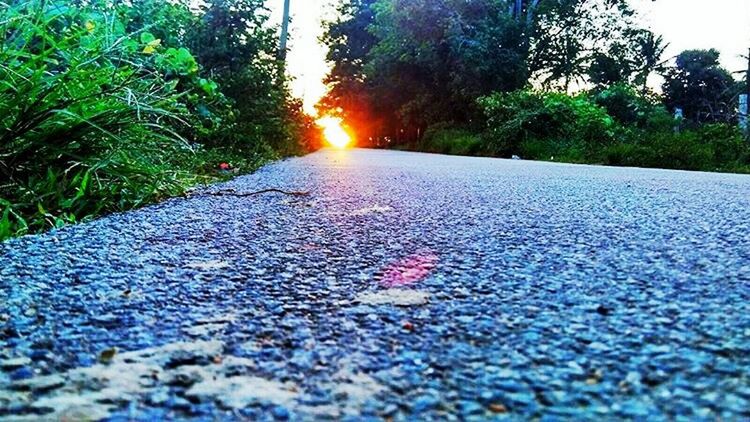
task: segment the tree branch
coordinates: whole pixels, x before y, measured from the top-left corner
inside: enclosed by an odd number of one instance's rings
[[[223,196],[240,197],[248,197],[255,196],[267,193],[278,193],[291,196],[306,196],[310,195],[310,192],[298,191],[285,191],[280,189],[272,188],[246,193],[239,193],[233,190],[227,190],[212,192],[202,192],[194,195],[190,194],[185,195],[185,197],[212,196],[225,197]]]

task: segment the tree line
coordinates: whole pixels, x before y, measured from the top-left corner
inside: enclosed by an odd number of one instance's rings
[[[668,166],[707,169],[743,167],[747,158],[737,142],[740,136],[731,126],[736,123],[737,97],[745,85],[720,66],[717,50],[689,50],[671,60],[663,55],[667,46],[662,36],[639,26],[636,14],[625,0],[350,0],[339,6],[340,18],[328,23],[323,40],[329,48],[328,59],[333,65],[327,80],[330,89],[319,105],[321,109],[338,111],[367,144],[443,150],[454,148],[467,153],[547,159],[555,157],[572,161],[651,165],[669,155]],[[718,134],[737,151],[728,162],[721,162],[713,145],[694,145],[696,158],[678,161],[680,141],[674,137],[709,138]],[[649,89],[648,80],[654,74],[662,74],[665,80],[660,94]],[[581,132],[590,122],[598,120],[599,131],[587,135]],[[671,116],[680,108],[684,119],[677,121]],[[636,154],[651,158],[633,161]],[[582,121],[569,121],[575,115]],[[721,124],[727,127],[706,127]]]

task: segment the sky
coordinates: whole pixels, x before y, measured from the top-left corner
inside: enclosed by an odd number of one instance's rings
[[[699,49],[715,48],[720,51],[722,64],[730,71],[740,71],[747,68],[747,60],[740,55],[747,55],[750,44],[750,0],[630,0],[633,7],[638,11],[643,24],[662,36],[670,44],[665,57],[671,57],[686,49]],[[315,114],[314,104],[326,93],[326,88],[322,81],[329,69],[325,61],[326,48],[317,41],[323,31],[321,21],[335,16],[335,6],[342,0],[291,0],[290,52],[288,58],[288,70],[293,77],[292,90],[294,95],[303,99],[307,113]],[[283,0],[267,0],[268,6],[272,9],[274,22],[280,22]],[[655,86],[660,83],[656,77],[652,82]]]
[[[313,116],[316,112],[314,106],[326,92],[323,80],[329,69],[325,59],[327,49],[319,43],[319,38],[323,33],[322,21],[335,17],[335,7],[342,0],[290,0],[290,12],[291,18],[289,48],[287,69],[294,78],[291,88],[294,95],[304,100],[305,111]],[[272,10],[272,21],[281,22],[282,16],[283,0],[267,0],[267,4]]]
[[[664,58],[672,57],[687,49],[705,49],[714,48],[721,52],[721,64],[731,72],[747,70],[747,59],[741,56],[747,56],[750,45],[750,0],[630,0],[631,4],[638,12],[643,23],[657,34],[662,35],[669,45]]]

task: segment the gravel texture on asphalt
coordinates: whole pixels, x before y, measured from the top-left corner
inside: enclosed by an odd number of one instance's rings
[[[396,419],[627,419],[671,420],[675,418],[746,420],[750,415],[750,176],[572,165],[357,149],[344,151],[328,150],[270,165],[256,173],[139,210],[0,244],[0,420],[78,419],[139,420],[174,419]],[[246,197],[205,195],[210,191],[252,192],[269,188],[310,192],[304,197],[272,192]]]

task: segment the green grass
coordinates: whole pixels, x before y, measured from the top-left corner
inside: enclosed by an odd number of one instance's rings
[[[284,151],[292,151],[308,125],[290,111],[266,110],[268,120],[281,121],[268,130],[264,125],[252,125],[253,132],[238,130],[237,113],[219,91],[217,84],[199,76],[199,65],[187,49],[162,48],[158,39],[144,30],[128,33],[118,10],[96,2],[75,5],[47,0],[28,0],[6,4],[0,0],[0,114],[0,240],[89,220],[104,214],[132,209],[183,193],[191,186],[225,180],[229,175],[218,172],[218,165],[223,162],[231,164],[237,174],[250,172],[279,155],[259,133],[284,141]]]
[[[521,140],[513,154],[529,160],[621,166],[743,173],[750,173],[750,141],[745,140],[736,128],[718,124],[679,131],[634,130],[618,132],[606,142],[588,142],[580,140],[560,140],[550,137],[535,137]],[[409,145],[407,149],[418,151],[457,155],[511,157],[493,148],[506,143],[492,139],[493,132],[473,133],[464,129],[451,128],[448,124],[429,129],[420,143]]]
[[[428,129],[420,142],[414,146],[416,150],[427,152],[455,155],[482,155],[484,148],[482,141],[481,136],[464,129],[447,127],[443,125]]]
[[[3,189],[12,194],[13,202],[7,199],[0,198],[0,241],[13,237],[41,232],[51,228],[88,221],[109,213],[129,210],[158,202],[167,198],[182,195],[187,189],[195,186],[215,183],[227,180],[238,175],[252,172],[271,160],[279,157],[264,150],[253,154],[216,150],[199,150],[195,151],[182,151],[180,156],[172,155],[169,159],[145,161],[121,165],[113,161],[107,169],[82,166],[61,172],[48,171],[44,177],[33,178],[27,184]],[[218,165],[224,162],[231,164],[233,171],[225,173],[219,171]]]

